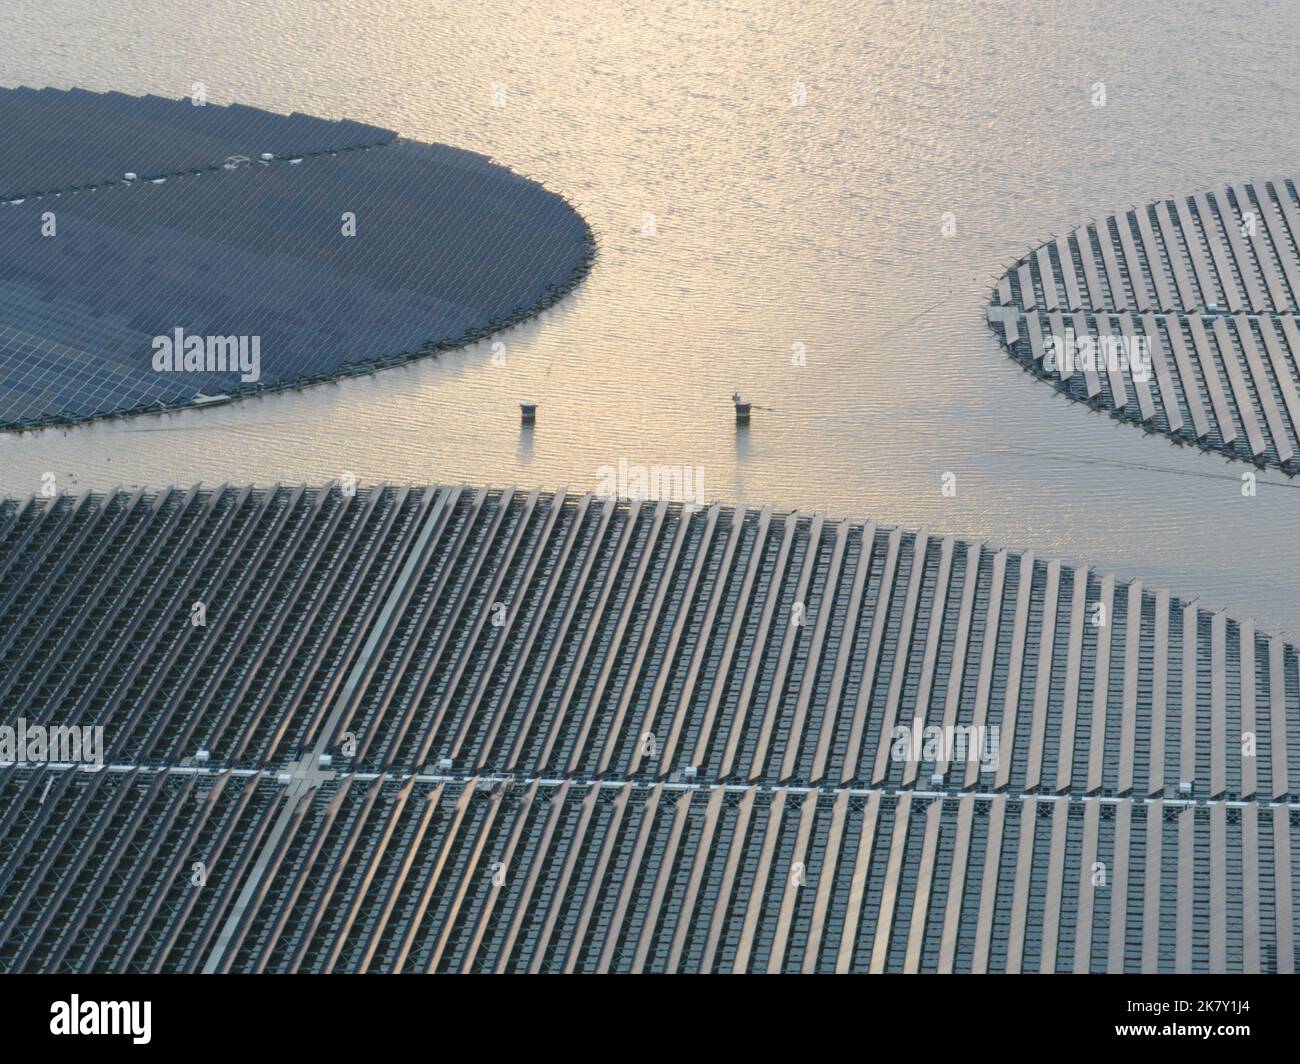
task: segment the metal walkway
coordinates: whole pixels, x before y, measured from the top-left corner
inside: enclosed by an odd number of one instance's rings
[[[108,768],[0,766],[0,971],[749,971],[1292,970],[1300,815],[1300,664],[1294,647],[1224,615],[1085,568],[954,539],[796,513],[678,506],[479,487],[273,487],[128,492],[0,502],[0,723],[103,724]],[[893,732],[919,718],[925,726],[988,729],[983,762]]]

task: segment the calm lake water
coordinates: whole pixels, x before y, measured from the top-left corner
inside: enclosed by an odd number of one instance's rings
[[[211,100],[372,121],[411,137],[479,150],[565,194],[590,221],[602,246],[594,271],[578,293],[539,321],[504,335],[505,365],[495,365],[490,344],[377,375],[208,410],[0,438],[0,491],[28,495],[50,471],[65,490],[131,484],[324,480],[350,473],[364,480],[485,482],[594,490],[601,465],[700,465],[707,497],[797,507],[962,535],[1092,563],[1300,636],[1300,576],[1289,548],[1300,521],[1300,482],[1262,473],[1257,498],[1242,498],[1239,465],[1181,449],[1066,403],[1003,357],[982,319],[985,299],[1001,268],[1027,246],[1115,208],[1226,181],[1295,172],[1300,146],[1300,67],[1293,58],[1300,8],[1290,2],[1225,5],[1103,1],[1087,4],[833,3],[795,14],[776,1],[602,3],[559,13],[560,4],[410,0],[222,0],[164,5],[133,0],[71,0],[53,11],[1,0],[0,83],[187,95],[202,81]],[[738,436],[728,398],[736,388],[757,405],[751,430]],[[539,402],[537,430],[521,438],[517,402]],[[940,493],[943,473],[957,474],[957,497]],[[1095,83],[1105,83],[1106,106],[1092,106]]]

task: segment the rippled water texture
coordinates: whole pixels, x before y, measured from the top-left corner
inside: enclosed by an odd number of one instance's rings
[[[1096,564],[1300,635],[1299,581],[1288,548],[1300,509],[1300,483],[1264,473],[1256,499],[1240,496],[1240,467],[1147,438],[1068,404],[1008,362],[982,321],[989,288],[1012,258],[1072,224],[1156,196],[1296,170],[1300,73],[1291,56],[1300,10],[1284,2],[1228,8],[1108,2],[1083,5],[836,4],[793,16],[777,3],[585,5],[558,16],[552,4],[381,2],[213,2],[161,19],[155,3],[75,0],[53,14],[5,0],[0,82],[183,95],[201,80],[212,100],[376,122],[411,137],[478,150],[566,195],[594,226],[602,252],[587,283],[543,321],[505,334],[505,366],[494,365],[491,344],[368,377],[214,409],[0,439],[0,490],[27,494],[51,471],[63,487],[334,478],[444,480],[596,488],[598,467],[619,461],[704,466],[706,496],[819,510],[971,536]],[[750,432],[737,437],[728,396],[737,387],[758,406]],[[536,432],[520,439],[518,400],[540,402]],[[943,472],[957,474],[957,498],[940,494]],[[793,344],[804,344],[807,366],[792,366]],[[1095,83],[1105,83],[1106,106],[1093,107]]]

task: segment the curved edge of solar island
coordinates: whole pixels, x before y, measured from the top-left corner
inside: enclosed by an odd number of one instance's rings
[[[367,372],[469,344],[532,317],[567,295],[588,273],[597,251],[590,227],[563,197],[481,155],[453,147],[409,141],[376,126],[240,107],[72,90],[0,89],[0,127],[7,147],[0,174],[0,428],[9,430],[198,406]]]
[[[1070,398],[1172,440],[1294,475],[1300,468],[1300,205],[1295,178],[1236,182],[1212,191],[1171,197],[1107,216],[1028,251],[996,284],[988,314],[989,324],[1014,361]]]
[[[1300,657],[1294,645],[1217,611],[1092,569],[961,539],[769,508],[698,507],[483,486],[179,487],[0,501],[0,725],[37,729],[101,727],[98,765],[14,756],[16,736],[0,736],[0,972],[392,971],[1293,972],[1300,865]]]

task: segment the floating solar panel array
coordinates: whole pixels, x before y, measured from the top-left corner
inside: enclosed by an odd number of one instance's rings
[[[481,156],[451,147],[410,143],[374,126],[149,97],[20,89],[0,91],[0,124],[8,151],[0,166],[0,427],[14,428],[187,406],[358,373],[459,346],[529,317],[559,299],[586,274],[595,249],[588,227],[561,197]]]
[[[95,493],[0,503],[0,726],[103,728],[98,768],[28,756],[0,768],[0,971],[1293,971],[1300,865],[1300,660],[1295,647],[1225,615],[1101,573],[973,542],[792,513],[462,487],[275,487]]]
[[[1212,192],[1167,199],[1106,217],[1032,250],[1006,273],[995,288],[989,322],[1016,361],[1072,398],[1180,441],[1295,474],[1300,468],[1300,201],[1294,179],[1234,183]]]

